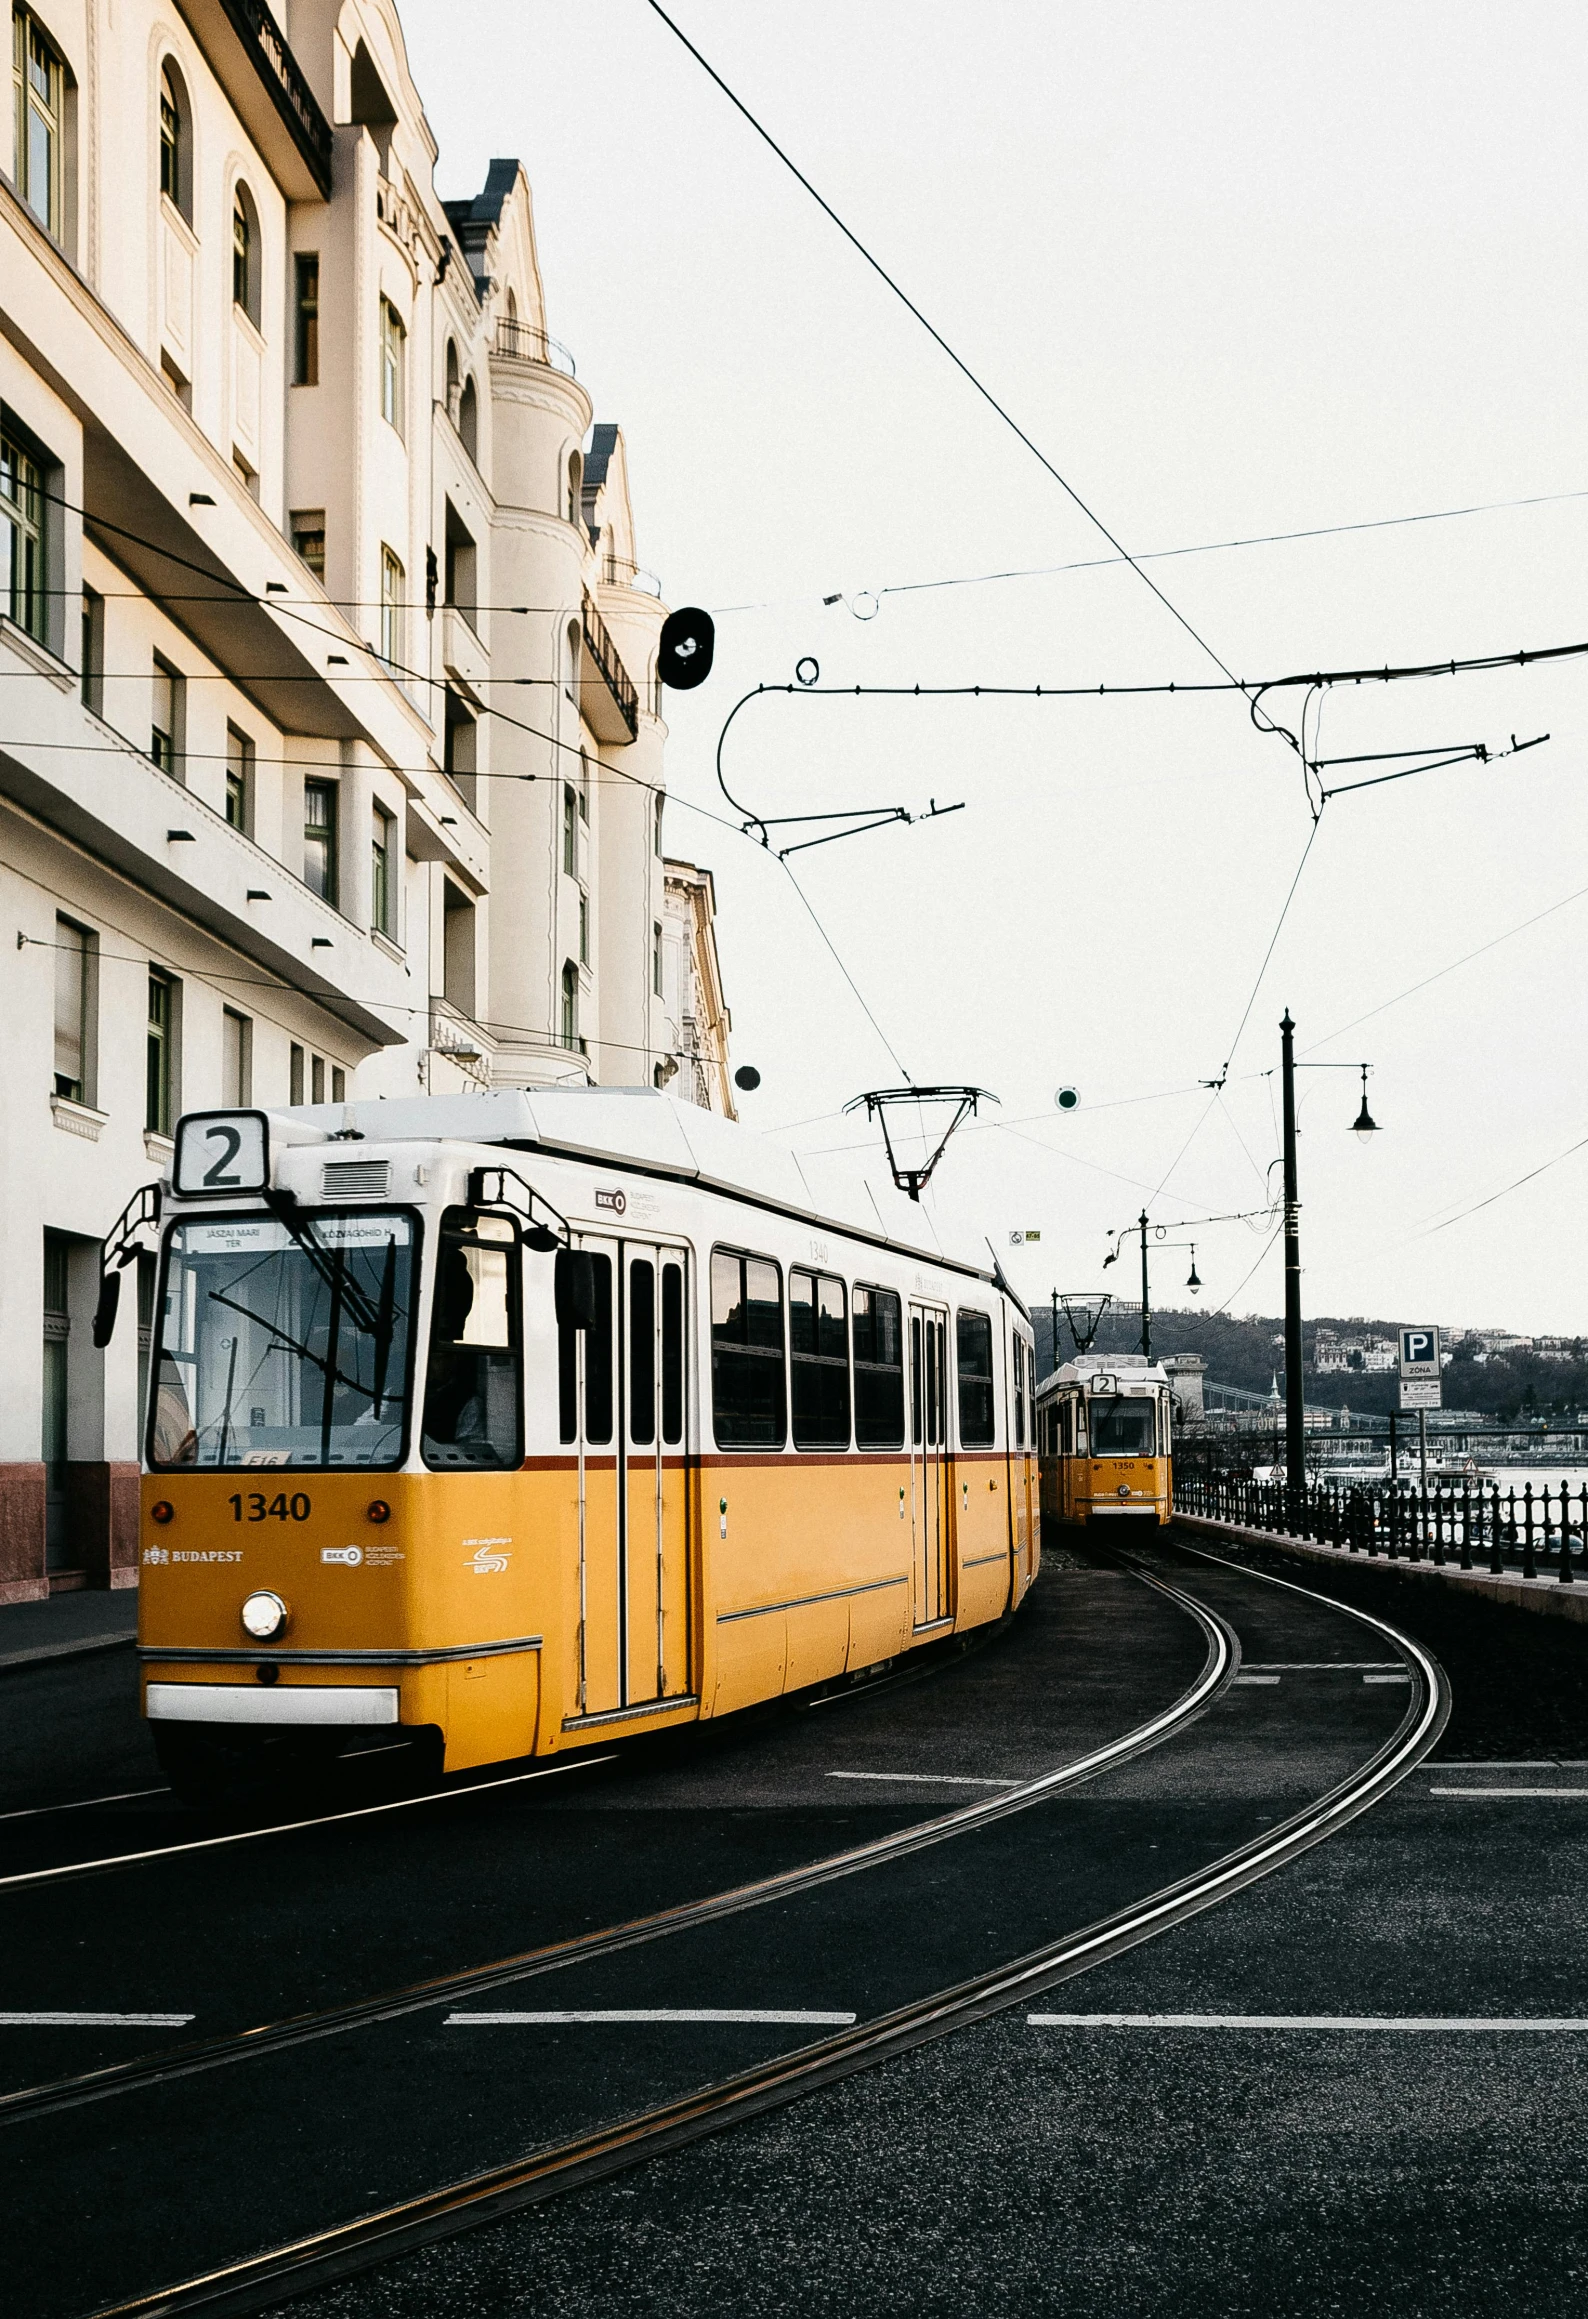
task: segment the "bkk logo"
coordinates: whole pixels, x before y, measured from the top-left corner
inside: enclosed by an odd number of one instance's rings
[[[363,1551],[359,1545],[355,1544],[342,1548],[325,1548],[321,1550],[321,1564],[340,1565],[357,1568],[363,1561]]]

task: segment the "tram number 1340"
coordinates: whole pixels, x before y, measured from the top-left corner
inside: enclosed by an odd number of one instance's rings
[[[310,1496],[302,1492],[294,1493],[290,1498],[282,1491],[269,1499],[264,1492],[233,1493],[228,1500],[235,1522],[259,1522],[268,1519],[303,1522],[311,1518],[312,1506]]]

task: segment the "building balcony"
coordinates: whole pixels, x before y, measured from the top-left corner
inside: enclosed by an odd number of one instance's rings
[[[636,687],[625,669],[616,646],[593,601],[585,595],[582,608],[582,626],[585,654],[580,690],[582,714],[599,740],[621,746],[634,742],[638,734],[638,697]]]
[[[446,673],[472,694],[478,695],[489,674],[489,655],[468,615],[457,604],[443,605],[441,616],[441,660]]]
[[[572,378],[577,375],[573,356],[567,349],[537,326],[527,322],[502,318],[498,321],[494,352],[500,358],[541,364]]]
[[[179,5],[207,59],[283,191],[294,200],[328,200],[332,181],[332,131],[266,0],[179,0]]]

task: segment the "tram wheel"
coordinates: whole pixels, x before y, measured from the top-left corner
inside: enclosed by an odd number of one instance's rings
[[[153,1727],[157,1759],[179,1801],[201,1809],[233,1808],[255,1804],[286,1791],[300,1790],[323,1775],[343,1747],[345,1735],[339,1731],[301,1731],[270,1733],[219,1726],[159,1723]]]

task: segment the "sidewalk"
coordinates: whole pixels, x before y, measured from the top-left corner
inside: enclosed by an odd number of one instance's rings
[[[63,1660],[130,1645],[136,1635],[138,1599],[136,1588],[111,1591],[87,1590],[65,1592],[43,1600],[0,1606],[0,1674],[51,1660]]]
[[[1392,1571],[1405,1579],[1444,1584],[1458,1590],[1553,1617],[1588,1623],[1588,1582],[1581,1577],[1564,1586],[1547,1566],[1543,1552],[1538,1556],[1542,1575],[1529,1581],[1512,1569],[1500,1576],[1490,1574],[1485,1561],[1469,1572],[1459,1569],[1457,1548],[1446,1547],[1450,1559],[1441,1567],[1428,1558],[1414,1563],[1403,1554],[1392,1561],[1382,1549],[1376,1557],[1286,1533],[1249,1527],[1218,1519],[1177,1512],[1174,1521],[1212,1540],[1223,1537],[1268,1547],[1297,1557],[1353,1567]]]

